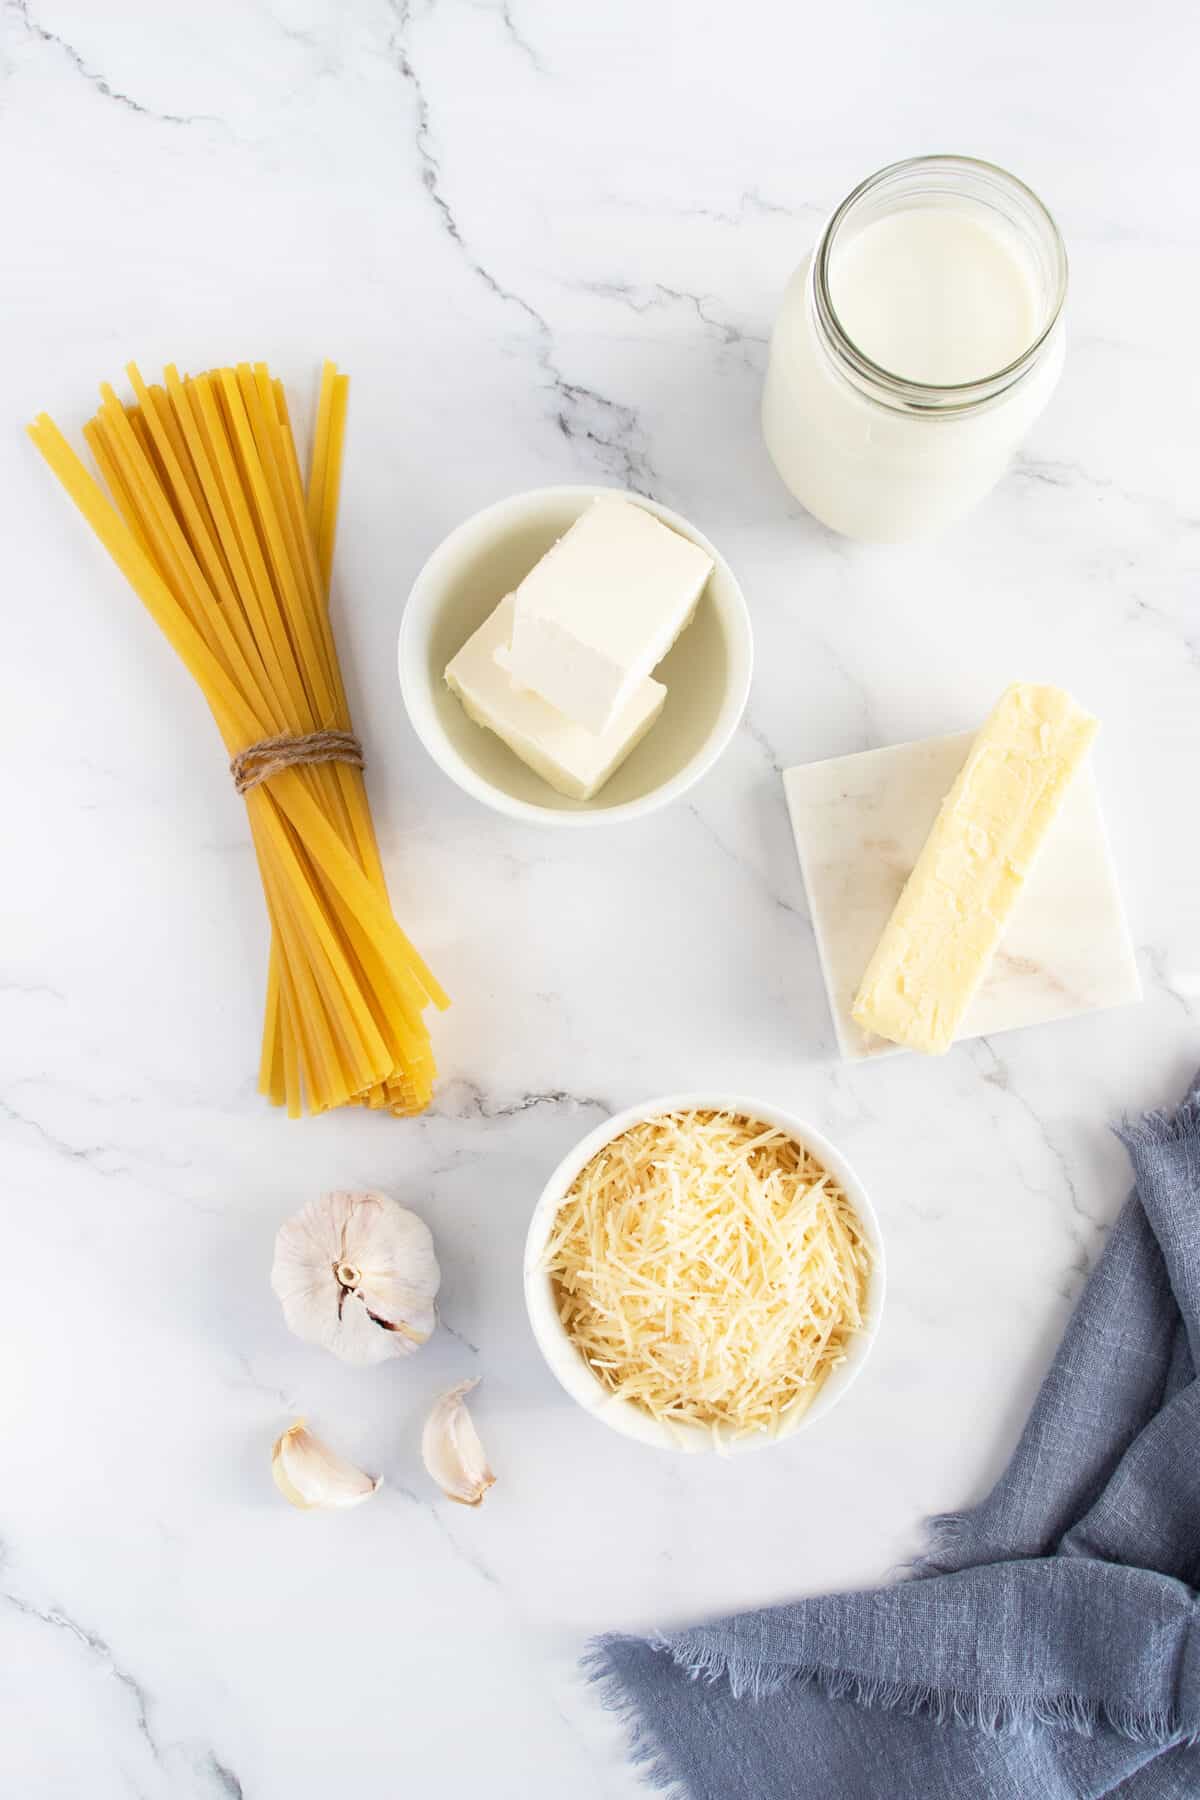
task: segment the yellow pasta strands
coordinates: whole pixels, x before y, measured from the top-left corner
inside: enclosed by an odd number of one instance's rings
[[[31,439],[205,693],[231,759],[267,740],[284,739],[283,762],[298,753],[291,741],[336,732],[355,742],[330,621],[329,600],[349,379],[325,363],[307,486],[302,477],[282,384],[260,363],[184,377],[168,366],[162,385],[146,385],[135,365],[128,366],[136,403],[124,406],[109,386],[84,433],[108,495],[45,413],[29,427]],[[354,760],[290,762],[247,788],[244,794],[272,929],[259,1088],[293,1116],[353,1103],[406,1115],[425,1108],[436,1072],[423,1010],[449,1002],[392,915],[362,777]],[[281,761],[279,752],[261,751],[260,765]]]

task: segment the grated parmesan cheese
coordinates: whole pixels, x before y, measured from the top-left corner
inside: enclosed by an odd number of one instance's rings
[[[696,1110],[643,1121],[608,1144],[582,1170],[559,1210],[544,1257],[564,1328],[603,1385],[664,1423],[710,1428],[716,1438],[783,1431],[808,1407],[831,1368],[844,1360],[848,1340],[862,1325],[870,1267],[870,1252],[858,1215],[834,1178],[795,1139],[762,1122],[726,1113]]]

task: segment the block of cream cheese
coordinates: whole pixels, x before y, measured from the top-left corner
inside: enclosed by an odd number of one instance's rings
[[[1072,777],[1089,750],[1098,723],[1066,693],[1053,687],[1019,684],[1009,687],[974,740],[867,967],[852,1010],[858,1026],[900,1045],[933,1054],[948,1050],[986,971],[1038,850],[1053,823]]]
[[[644,683],[690,621],[713,566],[708,554],[640,506],[619,498],[599,496],[517,587],[510,664],[515,680],[530,688],[575,723],[596,734],[606,733],[640,692],[644,704]]]
[[[509,594],[448,664],[444,677],[472,719],[500,737],[516,755],[560,793],[582,801],[594,796],[654,724],[667,697],[665,686],[645,678],[608,728],[597,735],[571,721],[531,690],[517,683],[497,656],[507,657],[516,599]]]

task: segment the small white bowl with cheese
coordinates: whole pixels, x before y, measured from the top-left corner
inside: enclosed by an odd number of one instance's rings
[[[529,1227],[524,1256],[524,1292],[534,1337],[551,1372],[573,1400],[613,1430],[652,1447],[681,1452],[736,1453],[783,1442],[827,1415],[842,1400],[864,1366],[879,1331],[886,1286],[884,1249],[877,1216],[863,1185],[839,1151],[803,1120],[769,1103],[725,1094],[685,1093],[661,1098],[619,1113],[592,1131],[560,1162],[540,1196]],[[822,1375],[812,1398],[775,1428],[737,1435],[725,1429],[661,1421],[639,1404],[613,1394],[592,1369],[561,1320],[555,1284],[545,1264],[561,1212],[582,1174],[604,1149],[636,1127],[668,1116],[695,1113],[728,1115],[776,1130],[797,1145],[834,1181],[852,1212],[869,1263],[861,1305],[861,1327],[847,1338],[835,1364]],[[644,1260],[635,1279],[644,1279],[648,1264]]]
[[[413,727],[435,762],[459,787],[493,809],[515,819],[551,825],[581,826],[642,817],[681,795],[710,769],[737,729],[748,697],[753,661],[750,619],[742,592],[723,557],[690,523],[669,509],[632,492],[575,485],[544,488],[512,496],[476,514],[453,531],[430,556],[410,591],[399,634],[398,657],[401,692]],[[600,501],[634,506],[712,560],[712,567],[689,621],[654,671],[615,695],[621,701],[615,729],[604,734],[551,716],[538,697],[509,696],[507,727],[521,746],[521,755],[481,722],[482,708],[468,709],[471,682],[486,683],[493,665],[504,670],[512,628],[507,601],[559,541]],[[575,798],[550,784],[558,763],[580,773],[582,786],[603,783],[590,799]],[[553,640],[545,636],[526,653],[540,656],[547,678],[553,675]],[[607,705],[611,693],[581,688],[593,709]],[[451,664],[463,677],[453,692],[446,679]]]

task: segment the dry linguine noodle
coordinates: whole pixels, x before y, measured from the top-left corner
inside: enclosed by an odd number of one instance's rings
[[[101,386],[102,406],[83,431],[109,494],[97,483],[47,414],[29,426],[33,441],[201,687],[232,759],[265,740],[325,738],[351,758],[276,768],[244,794],[272,929],[259,1088],[294,1115],[354,1103],[401,1113],[420,1111],[430,1099],[435,1068],[423,1012],[429,1003],[446,1006],[445,995],[392,916],[360,767],[354,766],[354,736],[330,621],[328,601],[340,485],[348,379],[324,365],[308,484],[302,481],[283,385],[259,362],[182,378],[168,365],[162,385],[149,385],[128,365],[136,402],[124,406],[109,386]]]

